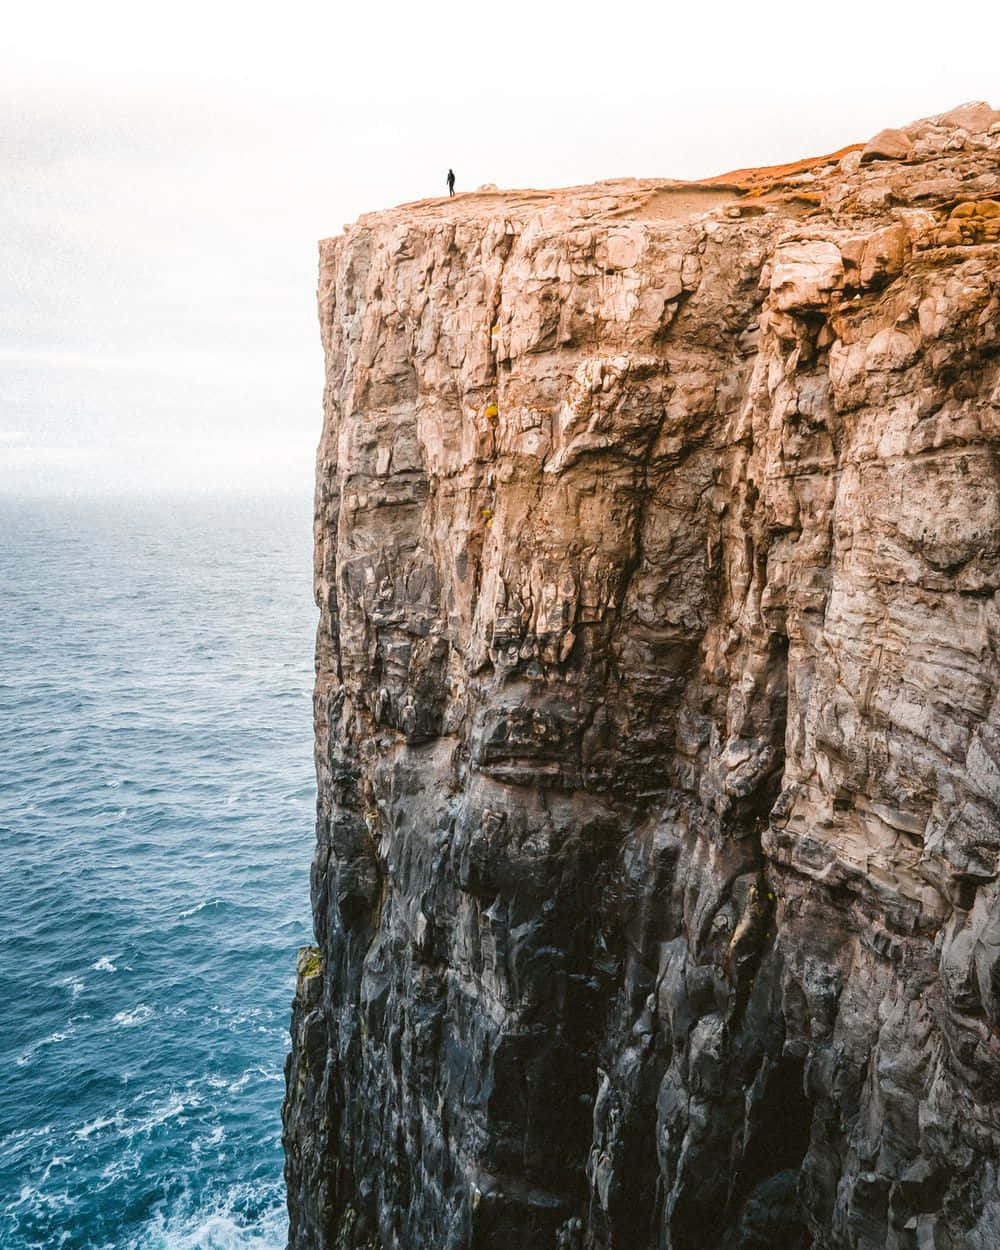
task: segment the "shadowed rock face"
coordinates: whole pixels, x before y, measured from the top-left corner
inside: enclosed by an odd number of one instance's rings
[[[1000,673],[998,665],[1000,534],[1000,113],[969,105],[837,157],[695,185],[633,181],[551,193],[483,193],[371,215],[322,245],[319,299],[328,381],[316,494],[318,840],[312,880],[317,949],[301,954],[284,1120],[293,1250],[751,1250],[820,1248],[993,1250],[1000,1242]]]

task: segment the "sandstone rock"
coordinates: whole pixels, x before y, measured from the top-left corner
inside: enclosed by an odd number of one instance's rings
[[[775,250],[770,287],[776,308],[786,312],[802,312],[828,307],[832,293],[843,283],[843,264],[840,251],[833,242],[818,241],[783,243]]]
[[[284,1118],[292,1250],[909,1250],[1000,1245],[1000,370],[1000,257],[997,152],[980,141],[988,113],[962,106],[858,157],[728,176],[721,185],[638,181],[419,204],[366,217],[321,247],[319,302],[327,381],[316,499],[318,825],[312,883],[316,946],[300,953]],[[889,171],[874,155],[912,162]]]
[[[911,148],[911,141],[905,131],[897,129],[884,129],[877,134],[865,145],[861,157],[861,164],[878,160],[904,160],[909,156]]]
[[[884,285],[899,275],[903,271],[907,238],[906,228],[900,223],[876,231],[865,240],[859,264],[859,281],[862,288]]]
[[[971,134],[985,133],[1000,121],[1000,111],[993,109],[987,102],[979,101],[959,106],[933,119],[938,125],[964,129]]]

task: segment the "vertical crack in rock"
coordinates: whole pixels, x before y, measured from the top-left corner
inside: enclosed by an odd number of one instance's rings
[[[631,181],[556,192],[482,193],[370,215],[321,247],[319,302],[327,379],[316,497],[318,823],[311,891],[317,944],[300,952],[283,1120],[292,1250],[986,1250],[1000,1244],[1000,833],[1000,676],[997,659],[1000,546],[1000,113],[972,104],[826,158],[694,184]]]

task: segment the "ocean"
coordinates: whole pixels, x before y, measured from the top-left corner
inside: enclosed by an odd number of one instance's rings
[[[286,1242],[279,1117],[296,947],[310,939],[308,888],[315,800],[310,703],[315,612],[311,594],[311,502],[299,499],[204,499],[0,504],[0,1246],[4,1250],[279,1250]]]

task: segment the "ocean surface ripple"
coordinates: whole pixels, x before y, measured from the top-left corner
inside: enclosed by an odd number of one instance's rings
[[[314,806],[310,700],[315,612],[311,598],[309,500],[204,499],[185,502],[13,504],[0,505],[0,946],[0,1247],[77,1250],[279,1250],[286,1236],[279,1114],[296,946],[309,940],[308,881]]]

